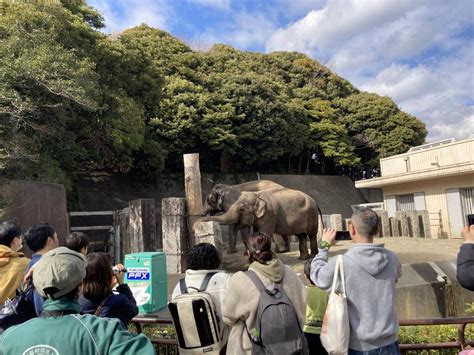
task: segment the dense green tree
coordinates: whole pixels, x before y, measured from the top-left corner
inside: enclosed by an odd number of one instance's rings
[[[316,153],[321,173],[337,173],[348,167],[377,164],[378,158],[400,153],[424,141],[426,130],[422,122],[400,110],[391,99],[359,91],[347,81],[313,59],[297,52],[278,52],[267,54],[244,52],[223,44],[216,45],[208,51],[194,51],[180,40],[161,30],[142,25],[111,35],[100,33],[104,18],[82,0],[42,1],[30,2],[8,2],[0,8],[0,138],[0,168],[6,176],[42,179],[70,183],[79,175],[88,175],[95,171],[129,173],[152,180],[160,171],[182,171],[182,153],[200,152],[203,171],[307,171],[312,154]]]
[[[401,111],[391,99],[387,97],[382,97],[372,93],[362,92],[335,101],[334,106],[340,109],[341,116],[340,122],[344,124],[347,128],[357,153],[361,157],[362,161],[372,165],[378,164],[378,159],[391,155],[402,153],[406,151],[412,146],[418,145],[423,143],[427,133],[426,129],[424,124],[413,116],[407,114]]]

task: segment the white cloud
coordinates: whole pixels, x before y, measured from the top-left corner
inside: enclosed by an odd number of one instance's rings
[[[324,6],[310,10],[304,17],[277,30],[266,42],[266,51],[284,50],[301,51],[324,63],[360,88],[392,97],[403,110],[415,115],[427,123],[429,133],[428,140],[434,140],[445,136],[466,137],[472,132],[474,89],[474,46],[472,36],[461,33],[473,24],[474,3],[462,0],[446,2],[442,0],[399,1],[395,0],[328,0]],[[465,128],[461,130],[457,129],[461,121]]]
[[[88,4],[99,10],[104,15],[106,26],[106,32],[119,31],[139,25],[142,23],[148,24],[150,26],[166,30],[169,26],[169,19],[172,18],[171,9],[165,0],[88,0]]]
[[[190,3],[200,5],[202,6],[211,7],[223,10],[230,10],[231,8],[231,0],[187,0],[189,4]]]
[[[250,13],[242,11],[235,14],[234,17],[235,19],[233,23],[227,24],[222,24],[222,28],[212,28],[212,31],[203,32],[199,37],[199,39],[208,43],[226,43],[243,49],[255,46],[262,46],[269,37],[273,34],[276,29],[276,26],[273,21],[262,14],[258,13]]]

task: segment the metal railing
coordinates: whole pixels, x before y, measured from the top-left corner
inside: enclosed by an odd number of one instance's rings
[[[434,350],[445,349],[464,349],[467,345],[474,346],[474,339],[466,340],[465,337],[465,329],[467,324],[474,324],[474,317],[469,317],[446,318],[428,319],[400,320],[400,326],[425,326],[448,325],[458,325],[458,336],[455,342],[451,341],[439,343],[406,344],[400,344],[400,348],[402,353],[406,354],[410,351]]]
[[[401,320],[399,323],[401,327],[406,326],[425,326],[448,325],[458,325],[458,336],[456,341],[451,341],[436,343],[399,344],[402,354],[405,354],[427,350],[454,349],[463,349],[467,346],[474,346],[474,339],[465,340],[465,331],[467,324],[474,324],[474,316],[470,317],[444,318],[426,319]],[[142,316],[138,316],[131,321],[136,327],[138,333],[143,332],[142,324],[169,325],[173,324],[171,319]],[[178,348],[177,339],[151,338],[151,342],[161,349],[159,353],[168,354],[177,354]]]

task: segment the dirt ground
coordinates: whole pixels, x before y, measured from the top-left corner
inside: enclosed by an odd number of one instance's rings
[[[401,263],[405,264],[430,261],[450,260],[455,259],[462,243],[462,239],[415,239],[407,237],[392,237],[390,238],[381,238],[376,240],[376,242],[385,244],[385,247],[395,252],[399,258]],[[237,246],[239,250],[237,253],[229,255],[224,252],[223,257],[223,263],[224,269],[233,272],[246,269],[248,258],[244,255],[244,246],[241,244]],[[303,270],[304,260],[298,260],[299,253],[298,248],[298,243],[294,242],[291,245],[291,252],[283,253],[278,254],[279,258],[286,264],[292,267],[296,272],[301,273]],[[335,254],[344,253],[351,245],[353,241],[339,241],[336,245],[331,248],[331,254]]]

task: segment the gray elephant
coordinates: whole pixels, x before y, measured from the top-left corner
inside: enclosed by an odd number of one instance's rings
[[[220,212],[227,212],[231,205],[237,201],[243,192],[248,191],[261,191],[273,188],[282,188],[282,186],[269,180],[257,180],[235,185],[216,184],[205,199],[203,213],[205,215],[213,215]],[[237,252],[236,245],[237,233],[239,229],[244,243],[246,245],[246,239],[250,232],[250,227],[239,227],[237,223],[229,225],[229,246],[227,253],[229,254]],[[277,251],[288,251],[282,249]]]
[[[307,236],[309,236],[312,256],[316,255],[318,251],[317,242],[318,220],[318,211],[321,213],[315,201],[309,196],[301,191],[284,188],[276,188],[255,192],[243,192],[236,202],[231,205],[227,212],[221,215],[204,217],[203,221],[215,221],[221,224],[228,225],[235,225],[239,228],[253,227],[255,231],[263,232],[271,236],[275,233],[279,234],[283,236],[294,235],[298,236],[300,254],[299,259],[308,259]]]

